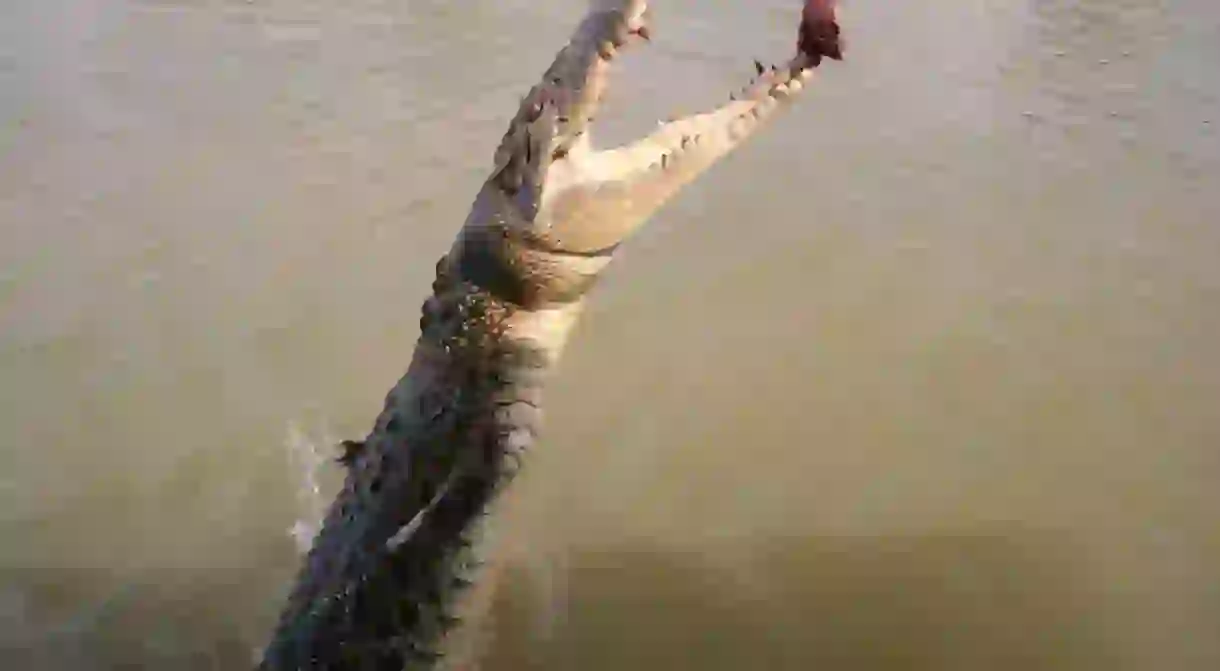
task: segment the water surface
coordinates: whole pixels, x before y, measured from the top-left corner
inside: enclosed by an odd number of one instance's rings
[[[1220,309],[1220,13],[1209,0],[1049,0],[904,3],[855,1],[847,4],[848,62],[828,66],[794,112],[687,191],[631,243],[597,293],[550,394],[549,430],[504,514],[519,574],[506,592],[490,668],[1059,669],[1207,670],[1220,667]],[[582,11],[582,2],[397,0],[12,0],[0,8],[0,655],[7,669],[240,668],[262,644],[297,560],[296,541],[337,484],[329,444],[363,434],[409,358],[433,265],[460,225],[517,101],[540,74]],[[658,2],[655,45],[627,56],[603,116],[605,141],[625,141],[664,115],[712,106],[749,74],[751,58],[785,55],[796,34],[792,1]]]

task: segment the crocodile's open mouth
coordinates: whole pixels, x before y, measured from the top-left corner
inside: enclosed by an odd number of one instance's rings
[[[823,58],[841,59],[842,53],[830,0],[809,0],[797,36],[795,54],[782,65],[766,67],[756,62],[756,75],[720,108],[664,123],[643,138],[617,148],[595,151],[589,139],[590,127],[608,83],[610,68],[617,55],[631,44],[652,39],[647,0],[595,0],[595,6],[539,82],[524,99],[498,151],[493,181],[514,206],[533,233],[549,237],[557,249],[584,251],[616,245],[685,184],[742,143],[806,87]]]
[[[719,133],[725,136],[721,141],[736,142],[778,105],[801,91],[823,58],[842,60],[840,33],[831,0],[808,0],[799,26],[796,53],[786,64],[766,66],[755,60],[756,76],[731,96],[729,104],[711,112],[672,121],[631,147],[643,151],[642,144],[659,153],[660,159],[642,165],[664,162],[693,143],[698,143],[706,136]],[[597,43],[596,53],[599,64],[590,68],[590,75],[606,76],[606,68],[623,48],[635,41],[651,41],[650,14],[646,2],[623,2],[617,18],[612,13],[605,20],[618,25]],[[598,81],[594,87],[599,93],[606,85]],[[563,158],[566,146],[558,151],[555,158]],[[591,122],[591,116],[586,114],[585,123]],[[594,99],[590,106],[597,106]]]

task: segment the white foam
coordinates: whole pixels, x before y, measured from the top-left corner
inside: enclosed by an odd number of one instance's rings
[[[302,554],[308,553],[314,538],[320,530],[324,519],[326,502],[322,494],[319,477],[327,460],[318,444],[327,445],[334,444],[325,429],[315,432],[309,432],[302,429],[297,421],[289,421],[287,428],[287,436],[285,442],[291,469],[299,475],[299,485],[297,489],[298,517],[287,531],[296,543],[298,551]],[[310,433],[321,435],[316,440]]]

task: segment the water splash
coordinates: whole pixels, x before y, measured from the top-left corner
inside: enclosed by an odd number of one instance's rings
[[[548,645],[558,640],[566,623],[571,604],[568,581],[570,573],[570,550],[566,547],[542,547],[522,544],[514,540],[505,551],[509,555],[505,563],[509,565],[514,579],[519,580],[524,587],[521,597],[526,614],[524,632],[532,646],[542,651]]]
[[[285,443],[291,469],[299,475],[299,484],[296,495],[299,515],[287,532],[296,542],[298,551],[303,555],[308,552],[314,538],[321,528],[325,512],[326,500],[322,492],[320,477],[327,460],[319,446],[336,444],[325,424],[316,431],[303,430],[297,421],[289,421]]]
[[[531,625],[531,635],[538,644],[548,644],[557,640],[560,630],[566,621],[570,606],[568,578],[570,573],[567,551],[554,550],[536,557],[530,567],[534,584],[536,603]]]

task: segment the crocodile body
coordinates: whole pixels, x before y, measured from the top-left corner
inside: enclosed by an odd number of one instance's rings
[[[665,124],[647,138],[617,150],[593,151],[587,133],[615,52],[636,37],[648,37],[648,3],[643,0],[597,0],[566,47],[521,104],[496,155],[495,170],[483,186],[453,247],[438,263],[432,294],[423,307],[420,336],[408,371],[391,390],[371,432],[364,440],[343,443],[348,474],[296,579],[259,668],[268,671],[296,669],[431,669],[443,665],[465,669],[477,665],[476,620],[489,601],[477,582],[483,522],[498,494],[519,468],[541,425],[541,389],[559,358],[589,290],[621,242],[684,185],[745,140],[805,85],[822,56],[838,58],[837,28],[825,30],[834,8],[817,13],[821,28],[812,34],[808,15],[802,25],[797,53],[786,66],[765,70],[726,105],[714,111]]]

